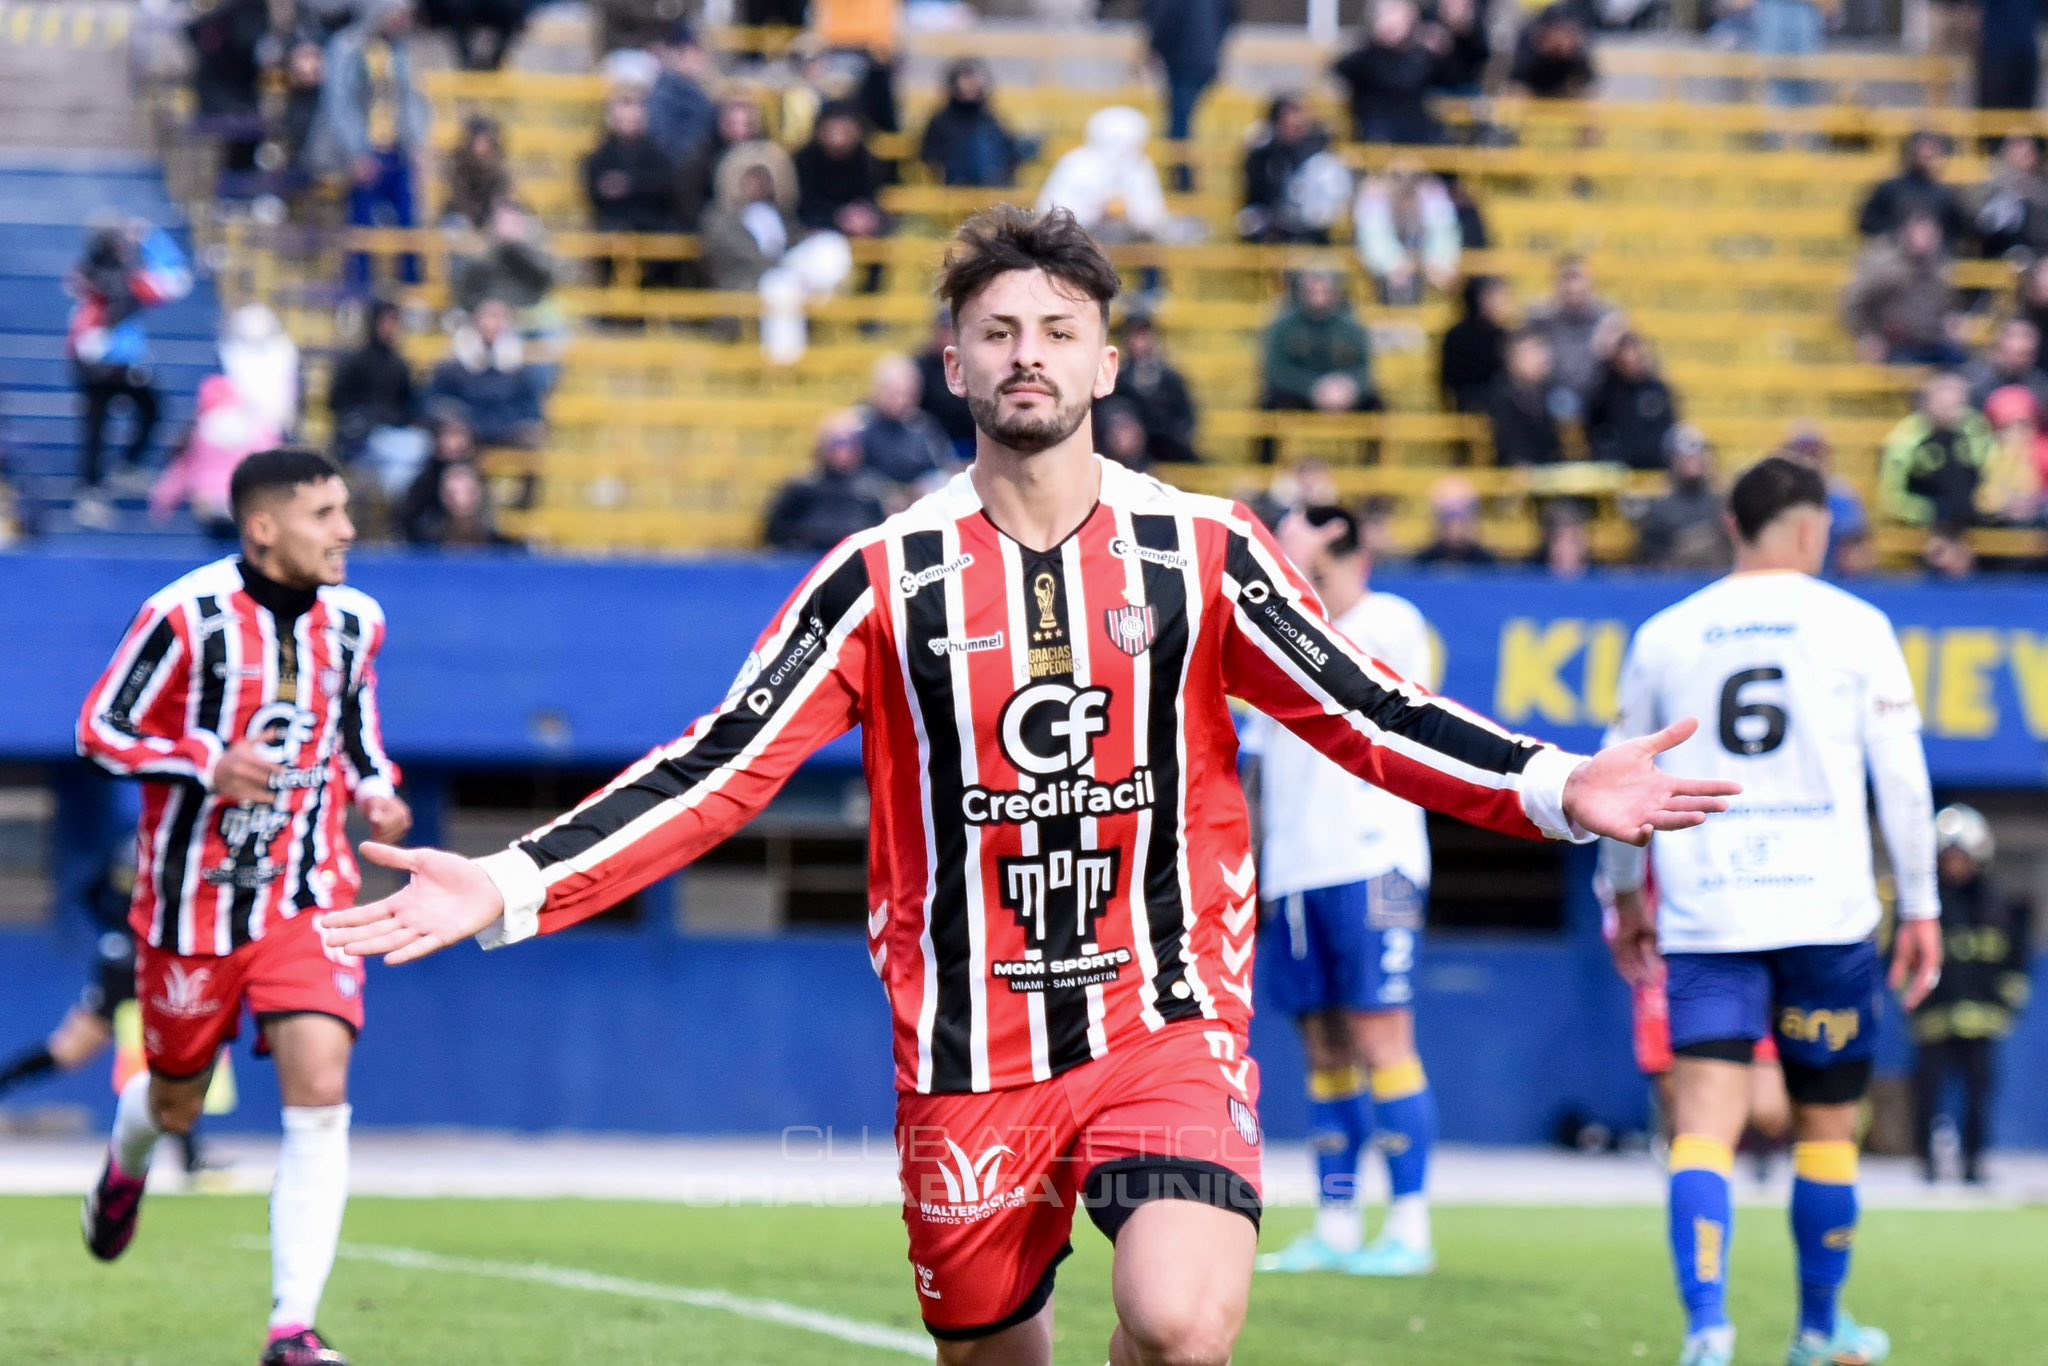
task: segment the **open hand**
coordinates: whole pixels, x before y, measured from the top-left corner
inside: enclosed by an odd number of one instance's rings
[[[1687,829],[1705,822],[1707,815],[1728,810],[1728,798],[1741,793],[1741,784],[1727,781],[1680,778],[1657,767],[1655,757],[1684,743],[1699,728],[1696,718],[1685,718],[1656,733],[1610,746],[1573,771],[1563,793],[1564,813],[1582,829],[1629,844],[1644,846],[1655,832]]]
[[[360,852],[369,863],[412,874],[406,885],[390,897],[361,906],[328,912],[317,921],[325,945],[357,957],[383,956],[393,966],[419,959],[480,932],[503,916],[503,900],[493,880],[472,860],[440,850],[398,848],[378,843],[365,843]]]

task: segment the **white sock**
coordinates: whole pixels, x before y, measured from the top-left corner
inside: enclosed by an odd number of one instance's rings
[[[112,1151],[115,1163],[124,1176],[138,1179],[146,1175],[154,1148],[163,1131],[156,1124],[149,1101],[150,1074],[144,1069],[132,1077],[120,1093],[112,1138]]]
[[[335,1258],[348,1191],[348,1132],[353,1108],[346,1104],[328,1107],[283,1107],[283,1142],[270,1204],[274,1303],[270,1327],[314,1326],[319,1304]]]
[[[1357,1250],[1363,1245],[1363,1214],[1357,1203],[1322,1204],[1318,1209],[1315,1226],[1315,1234],[1327,1246],[1340,1253],[1349,1253]]]
[[[1429,1251],[1432,1245],[1430,1218],[1427,1196],[1416,1194],[1392,1200],[1381,1232],[1383,1236],[1414,1250]]]

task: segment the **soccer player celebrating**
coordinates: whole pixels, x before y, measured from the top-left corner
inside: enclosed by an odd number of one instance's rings
[[[917,1300],[944,1363],[1050,1363],[1054,1276],[1080,1203],[1116,1246],[1114,1366],[1227,1361],[1245,1315],[1261,1210],[1257,1067],[1247,1054],[1255,882],[1227,694],[1236,693],[1361,775],[1417,801],[1523,836],[1642,835],[1700,823],[1734,788],[1664,775],[1653,756],[1690,733],[1685,725],[1585,761],[1508,734],[1380,667],[1329,626],[1314,596],[1243,506],[1180,493],[1100,458],[1091,450],[1090,405],[1113,392],[1119,358],[1106,339],[1117,273],[1071,215],[1002,208],[970,220],[950,251],[938,289],[958,322],[945,373],[978,425],[976,463],[942,489],[828,554],[769,625],[722,705],[565,817],[486,859],[366,846],[366,857],[413,874],[393,898],[322,917],[330,944],[408,962],[476,933],[497,945],[568,927],[689,863],[759,812],[808,754],[860,723],[872,793],[870,950],[893,1012],[901,1173]]]
[[[362,963],[324,950],[311,913],[352,904],[361,876],[346,839],[347,803],[355,802],[379,840],[401,839],[412,823],[380,736],[375,664],[386,631],[380,607],[363,592],[343,586],[353,532],[346,489],[334,465],[314,452],[281,449],[249,456],[232,475],[231,502],[243,553],[196,570],[150,597],[85,703],[78,728],[79,750],[109,770],[146,782],[131,925],[138,942],[136,972],[147,1067],[121,1092],[107,1164],[83,1211],[87,1246],[101,1260],[118,1258],[133,1238],[152,1149],[163,1132],[188,1133],[197,1121],[219,1050],[236,1035],[245,1002],[279,1071],[284,1135],[272,1200],[273,1304],[265,1366],[346,1366],[312,1326],[337,1247],[347,1190],[350,1052],[364,1019]]]
[[[1774,456],[1749,469],[1732,488],[1729,507],[1738,543],[1736,572],[1651,618],[1636,633],[1623,671],[1616,734],[1655,734],[1668,717],[1705,713],[1715,719],[1671,754],[1675,764],[1743,784],[1746,798],[1712,826],[1656,839],[1649,849],[1610,842],[1601,863],[1616,895],[1615,957],[1633,985],[1664,977],[1675,1066],[1669,1209],[1671,1250],[1689,1323],[1682,1366],[1728,1366],[1736,1336],[1727,1314],[1731,1155],[1750,1107],[1750,1065],[1759,1039],[1774,1033],[1795,1115],[1795,1181],[1791,1210],[1802,1306],[1787,1366],[1867,1366],[1888,1356],[1889,1339],[1837,1310],[1858,1218],[1856,1116],[1871,1073],[1881,975],[1873,935],[1880,920],[1864,791],[1870,776],[1899,890],[1900,923],[1891,980],[1911,1008],[1929,992],[1941,965],[1931,801],[1913,687],[1890,622],[1872,606],[1817,579],[1831,524],[1825,483],[1807,467]],[[1652,922],[1643,888],[1653,858],[1660,906]]]
[[[1423,810],[1340,768],[1299,737],[1260,718],[1248,729],[1247,748],[1259,751],[1260,889],[1266,905],[1258,953],[1271,998],[1299,1022],[1310,1059],[1310,1143],[1319,1176],[1318,1215],[1314,1230],[1259,1263],[1260,1270],[1398,1276],[1425,1274],[1435,1266],[1425,1188],[1437,1117],[1415,1042],[1412,977],[1426,906],[1430,859]],[[1291,512],[1276,528],[1276,542],[1313,584],[1333,625],[1365,654],[1412,681],[1430,677],[1431,651],[1427,625],[1411,602],[1367,587],[1370,559],[1355,517],[1337,506]],[[1361,1157],[1370,1141],[1386,1152],[1392,1200],[1380,1239],[1365,1247],[1357,1190]]]

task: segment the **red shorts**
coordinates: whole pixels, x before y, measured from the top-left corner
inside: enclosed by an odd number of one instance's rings
[[[316,1013],[334,1016],[359,1034],[364,1022],[363,990],[366,977],[361,960],[328,955],[314,924],[314,912],[272,922],[264,936],[226,956],[183,956],[138,943],[136,973],[145,1055],[153,1073],[178,1080],[207,1072],[222,1046],[238,1035],[243,1002],[259,1020],[272,1015]]]
[[[984,1094],[899,1095],[897,1136],[911,1259],[925,1325],[936,1338],[955,1339],[989,1335],[1034,1317],[1050,1298],[1056,1266],[1068,1252],[1075,1209],[1082,1204],[1111,1241],[1138,1205],[1160,1198],[1194,1199],[1243,1213],[1256,1224],[1261,1214],[1261,1137],[1256,1112],[1260,1074],[1239,1036],[1210,1021],[1174,1024],[1044,1083]]]
[[[1673,1070],[1674,1060],[1670,1039],[1668,1001],[1665,988],[1661,982],[1655,987],[1636,987],[1633,993],[1635,1054],[1639,1072],[1648,1077],[1665,1076]],[[1775,1038],[1767,1034],[1757,1042],[1754,1058],[1756,1062],[1778,1062]]]

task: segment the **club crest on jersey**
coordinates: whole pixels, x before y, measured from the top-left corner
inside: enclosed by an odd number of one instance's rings
[[[1227,1097],[1229,1115],[1234,1128],[1247,1145],[1257,1147],[1261,1140],[1261,1129],[1256,1115],[1250,1106],[1236,1097]]]
[[[1117,648],[1128,655],[1136,657],[1150,647],[1156,638],[1157,626],[1156,609],[1149,604],[1110,608],[1105,610],[1105,625],[1111,641]]]

